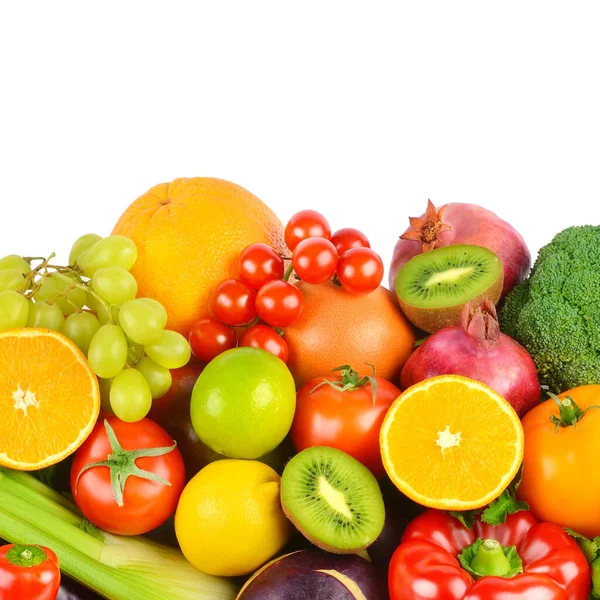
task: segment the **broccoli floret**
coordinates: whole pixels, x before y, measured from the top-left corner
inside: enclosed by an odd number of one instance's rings
[[[576,386],[593,383],[600,383],[600,226],[587,226],[569,227],[560,233],[548,244],[541,249],[528,280],[518,286],[508,295],[500,312],[500,323],[503,332],[517,340],[529,351],[537,366],[541,382],[557,393]]]

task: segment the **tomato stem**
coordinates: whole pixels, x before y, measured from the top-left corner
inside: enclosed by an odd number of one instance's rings
[[[287,268],[284,274],[282,280],[288,282],[293,272],[293,265],[294,264],[290,263]]]
[[[112,453],[108,455],[106,460],[88,464],[78,473],[75,484],[75,494],[77,494],[78,482],[83,473],[92,468],[105,466],[109,468],[113,495],[116,502],[120,508],[125,504],[123,499],[126,480],[133,475],[140,478],[158,482],[171,487],[170,482],[154,473],[149,471],[140,469],[135,463],[138,458],[147,457],[156,457],[164,455],[174,450],[177,445],[176,441],[171,447],[150,448],[126,451],[120,444],[113,429],[105,418],[104,423],[108,440],[110,444]]]
[[[325,379],[310,391],[311,394],[320,387],[327,385],[339,391],[344,392],[348,391],[352,392],[370,383],[372,387],[373,406],[376,404],[377,394],[377,382],[375,377],[376,373],[375,366],[371,363],[364,363],[372,367],[372,375],[360,377],[359,373],[353,369],[350,365],[345,365],[332,369],[332,372],[341,372],[341,382],[330,381]]]
[[[585,415],[589,410],[600,408],[600,405],[592,405],[582,411],[575,401],[569,396],[567,396],[561,399],[550,391],[548,394],[557,405],[559,409],[559,416],[553,415],[550,418],[551,422],[555,425],[555,431],[558,432],[560,428],[564,428],[572,426],[576,429],[577,424]]]

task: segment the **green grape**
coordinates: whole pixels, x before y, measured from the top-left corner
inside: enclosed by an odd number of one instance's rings
[[[36,300],[43,301],[45,300],[55,302],[66,316],[74,313],[85,305],[86,301],[86,291],[80,288],[74,287],[67,293],[66,297],[62,296],[66,291],[75,281],[66,275],[51,273],[43,277],[41,286],[35,294]]]
[[[121,305],[129,301],[134,299],[137,293],[137,283],[134,277],[129,272],[122,268],[118,267],[107,267],[97,270],[92,279],[92,287],[97,294],[110,304]]]
[[[162,367],[148,357],[144,357],[136,364],[135,368],[142,373],[148,384],[152,395],[152,400],[162,398],[169,390],[172,383],[172,377],[169,369]]]
[[[156,309],[159,313],[163,329],[166,326],[168,318],[167,312],[163,305],[155,299],[149,298],[139,298],[138,300]]]
[[[115,415],[120,419],[127,422],[135,422],[144,418],[150,410],[152,405],[152,397],[149,385],[143,375],[136,369],[129,368],[122,371],[114,377],[110,390],[110,401],[111,407]]]
[[[69,257],[69,265],[73,266],[77,264],[79,257],[90,248],[103,238],[96,234],[85,234],[77,239],[73,245],[70,252]]]
[[[65,320],[62,333],[77,345],[82,352],[87,356],[90,345],[93,338],[101,326],[100,322],[96,316],[89,312],[79,312],[71,315]]]
[[[20,290],[24,285],[25,281],[23,273],[17,269],[9,269],[5,270],[0,270],[0,292],[9,290],[16,291]]]
[[[57,304],[51,303],[44,301],[39,301],[30,306],[27,324],[28,327],[45,328],[61,332],[65,322],[65,318],[60,308]]]
[[[9,290],[0,293],[0,330],[15,328],[22,328],[26,326],[30,307],[30,302],[26,297],[15,291]]]
[[[0,259],[0,270],[17,270],[24,275],[28,275],[32,271],[30,264],[21,257],[17,255],[8,255]]]
[[[107,379],[114,377],[125,367],[127,356],[127,342],[123,331],[119,326],[111,324],[106,324],[101,327],[93,337],[88,350],[88,360],[92,369],[97,376]]]
[[[110,236],[99,241],[78,258],[77,263],[87,277],[92,277],[100,269],[113,266],[122,268],[128,271],[133,267],[137,258],[137,249],[133,241],[123,236]]]
[[[111,317],[109,311],[104,304],[91,294],[87,293],[86,305],[95,313],[99,321],[102,325],[107,324],[110,320]]]
[[[191,356],[191,352],[189,344],[185,337],[174,331],[164,329],[161,339],[156,343],[144,346],[147,355],[158,364],[163,367],[169,369],[177,369],[187,364]]]
[[[145,355],[145,351],[143,346],[129,340],[129,356],[132,362],[139,362]]]
[[[98,378],[98,382],[100,391],[101,399],[101,408],[109,414],[113,415],[113,412],[110,403],[110,390],[113,380],[112,378],[108,379]]]
[[[119,313],[119,322],[125,333],[129,339],[138,344],[144,345],[157,342],[160,340],[163,329],[162,321],[158,312],[155,308],[138,300],[131,300],[122,306]]]

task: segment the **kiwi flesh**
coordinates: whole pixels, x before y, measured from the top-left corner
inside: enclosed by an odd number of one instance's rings
[[[284,512],[301,533],[315,545],[327,551],[338,554],[355,553],[367,547],[377,539],[384,527],[385,509],[382,494],[376,478],[364,465],[344,452],[331,447],[317,446],[302,451],[290,460],[283,471],[281,482],[281,500]]]
[[[400,306],[407,318],[417,327],[429,333],[433,333],[444,327],[459,324],[462,306],[472,300],[478,304],[485,296],[496,305],[503,289],[504,272],[502,263],[497,255],[485,247],[473,245],[454,245],[443,247],[415,256],[401,268],[396,278],[395,287]]]

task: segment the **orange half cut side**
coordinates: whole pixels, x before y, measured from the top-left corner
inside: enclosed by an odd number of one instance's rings
[[[407,389],[391,406],[382,425],[380,436],[382,458],[387,473],[396,486],[407,496],[423,506],[447,510],[468,510],[482,507],[497,498],[517,474],[523,458],[524,442],[523,428],[517,414],[507,401],[486,385],[462,376],[444,375],[423,381]]]
[[[0,331],[0,465],[18,470],[36,470],[59,462],[75,451],[85,440],[95,425],[100,410],[100,396],[97,378],[90,368],[86,358],[74,344],[60,333],[44,329],[31,328]]]

